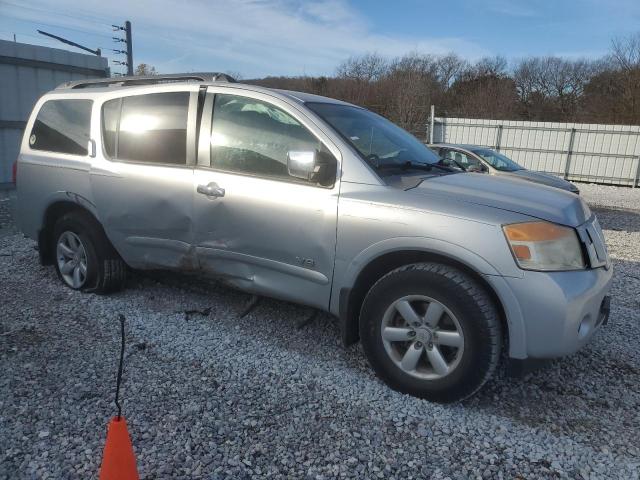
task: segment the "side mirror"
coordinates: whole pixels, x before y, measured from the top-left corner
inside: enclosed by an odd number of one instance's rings
[[[288,174],[293,177],[310,181],[316,170],[316,151],[289,151],[287,155],[287,164]]]

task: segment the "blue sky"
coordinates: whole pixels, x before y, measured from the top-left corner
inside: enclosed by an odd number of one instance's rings
[[[510,60],[533,55],[560,55],[574,57],[596,57],[607,53],[612,38],[640,32],[640,0],[480,0],[384,1],[348,0],[107,0],[31,0],[0,0],[0,39],[12,39],[15,32],[17,41],[73,49],[38,35],[35,29],[42,29],[92,47],[101,47],[111,61],[118,57],[108,50],[122,46],[112,42],[111,24],[131,20],[134,32],[134,61],[152,64],[161,72],[206,71],[228,71],[240,73],[244,79],[268,75],[313,75],[332,74],[339,63],[351,55],[369,52],[390,56],[411,52],[442,54],[454,52],[470,60],[489,55],[504,55]],[[121,71],[120,67],[113,65],[113,71]]]

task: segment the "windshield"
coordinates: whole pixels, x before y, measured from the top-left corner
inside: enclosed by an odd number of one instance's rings
[[[513,171],[522,170],[523,168],[515,162],[509,158],[493,150],[489,149],[476,149],[471,151],[479,156],[487,162],[494,168],[501,171]]]
[[[384,118],[370,111],[354,106],[326,103],[306,103],[307,106],[321,117],[354,146],[364,159],[374,168],[411,165],[416,166],[436,164],[441,159],[412,135]]]

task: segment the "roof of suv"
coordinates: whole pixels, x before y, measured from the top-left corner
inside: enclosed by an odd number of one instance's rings
[[[279,93],[299,102],[304,103],[329,103],[340,104],[344,105],[355,106],[355,105],[340,100],[309,93],[295,91],[276,89],[272,89],[264,87],[258,87],[258,88],[273,92],[274,91]],[[243,86],[248,86],[250,85],[243,84]]]
[[[251,84],[239,83],[231,76],[221,73],[213,72],[209,73],[192,73],[146,76],[124,76],[100,79],[92,79],[67,82],[58,86],[54,91],[62,93],[102,93],[137,87],[146,87],[174,85],[184,83],[197,83],[201,85],[223,85],[248,90],[267,93],[276,93],[300,103],[307,103],[314,102],[353,105],[336,99],[308,93],[270,88]]]

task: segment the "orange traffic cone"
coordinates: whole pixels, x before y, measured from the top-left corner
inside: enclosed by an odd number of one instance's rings
[[[139,480],[135,457],[125,418],[116,416],[112,418],[108,426],[107,435],[100,472],[99,480]]]
[[[136,462],[131,440],[125,419],[121,414],[121,406],[119,400],[119,393],[122,376],[125,346],[125,316],[120,313],[119,318],[121,326],[121,344],[119,364],[117,373],[115,403],[118,411],[117,416],[113,417],[109,423],[107,430],[107,436],[103,454],[103,458],[100,470],[99,480],[138,480],[139,476],[137,471]]]

